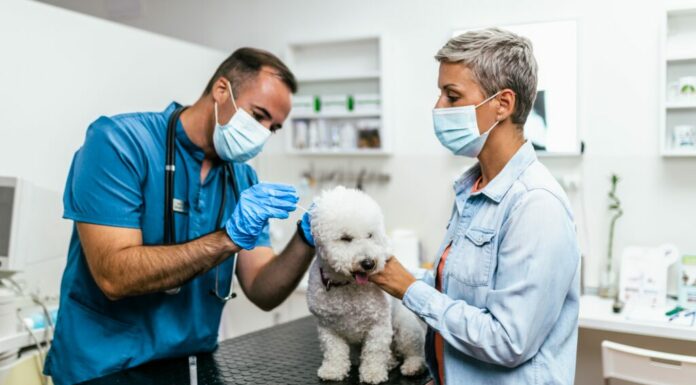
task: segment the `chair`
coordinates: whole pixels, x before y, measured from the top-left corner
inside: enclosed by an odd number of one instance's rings
[[[606,385],[608,385],[611,378],[647,385],[691,385],[696,384],[696,357],[655,351],[624,345],[608,341],[602,341],[602,359],[603,375]]]

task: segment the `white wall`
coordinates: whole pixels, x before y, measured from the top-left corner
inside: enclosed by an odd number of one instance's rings
[[[501,25],[569,19],[578,20],[578,123],[588,151],[579,158],[546,158],[542,161],[556,174],[576,174],[582,177],[582,191],[570,194],[580,225],[581,244],[589,259],[587,285],[596,286],[600,263],[606,254],[608,219],[606,210],[609,173],[615,172],[623,177],[619,190],[626,213],[617,226],[616,251],[630,244],[654,245],[672,241],[685,252],[696,253],[696,159],[666,159],[659,156],[659,29],[665,7],[676,4],[696,5],[696,1],[667,1],[594,0],[578,1],[528,0],[497,2],[462,0],[405,1],[401,0],[356,0],[349,2],[334,0],[208,0],[204,5],[194,0],[130,0],[138,9],[124,16],[108,10],[118,0],[44,0],[102,17],[118,18],[123,23],[185,39],[229,52],[242,45],[258,46],[282,54],[288,41],[341,38],[346,36],[380,34],[384,36],[385,95],[393,137],[394,156],[389,158],[355,159],[313,158],[315,167],[336,166],[358,168],[364,166],[392,173],[393,179],[387,188],[368,189],[385,208],[389,227],[411,227],[422,235],[427,252],[432,256],[443,232],[452,201],[450,182],[469,162],[446,154],[431,133],[430,110],[435,101],[437,66],[432,56],[454,30],[487,25]],[[282,137],[275,137],[259,161],[261,179],[297,183],[300,171],[310,165],[308,158],[284,156]],[[602,338],[621,340],[620,336],[603,334],[588,338],[588,331],[581,331],[578,367],[578,384],[598,384],[598,345]],[[642,341],[643,346],[677,352],[681,349],[674,341]],[[118,108],[122,110],[142,108],[142,100],[130,100],[130,94]],[[63,157],[55,179],[62,182],[68,161]],[[90,118],[82,117],[72,147],[81,141],[83,125]],[[286,238],[292,230],[290,220],[283,226]],[[171,94],[181,90],[178,84],[167,89]],[[28,104],[43,108],[36,97]],[[641,346],[637,340],[625,341]]]
[[[218,51],[36,2],[13,0],[0,1],[0,45],[2,49],[0,67],[0,175],[17,176],[56,193],[56,205],[62,206],[61,196],[72,156],[83,142],[87,126],[99,116],[131,111],[160,111],[172,100],[190,104],[200,95],[208,78],[225,56]],[[42,286],[56,294],[64,260],[58,260],[54,266],[43,266],[45,275],[34,272],[43,279]],[[54,248],[62,255],[66,255],[68,238],[64,237],[62,242],[56,242]],[[70,230],[66,220],[66,228],[59,231]],[[41,242],[42,234],[35,234]],[[29,279],[32,286],[38,282]]]
[[[284,1],[262,0],[214,1],[204,7],[193,1],[141,0],[140,11],[123,22],[189,39],[230,51],[241,45],[257,46],[282,54],[288,42],[376,34],[384,36],[385,95],[393,137],[394,156],[386,159],[344,159],[314,158],[314,166],[347,165],[356,169],[363,166],[390,172],[394,178],[388,187],[369,190],[385,208],[388,226],[413,228],[421,234],[427,254],[432,257],[443,233],[452,200],[450,182],[469,162],[449,155],[441,148],[431,132],[430,111],[435,99],[437,63],[431,58],[453,30],[492,24],[502,25],[568,19],[578,20],[579,77],[578,120],[587,151],[583,157],[547,159],[542,160],[557,175],[569,173],[582,176],[582,192],[570,193],[580,225],[581,244],[588,257],[587,285],[597,285],[600,262],[606,254],[608,220],[606,194],[611,173],[616,171],[623,179],[618,190],[626,213],[619,221],[616,234],[616,253],[629,244],[655,245],[672,241],[684,252],[696,253],[696,159],[666,159],[659,156],[658,70],[659,29],[665,7],[676,4],[696,4],[692,1],[665,1],[636,3],[629,0],[581,1],[528,0],[506,3],[456,0],[422,1]],[[310,162],[307,158],[287,157],[283,154],[283,138],[276,137],[259,161],[262,179],[296,183],[301,170],[307,168]],[[56,3],[108,17],[106,3],[96,1],[87,6],[75,0],[49,0]],[[286,238],[291,230],[289,225],[284,227]]]
[[[467,1],[405,2],[401,1],[305,2],[298,8],[298,2],[244,1],[230,26],[239,41],[281,52],[288,41],[370,34],[384,35],[385,98],[392,130],[395,156],[386,160],[354,161],[392,172],[394,180],[387,188],[373,192],[386,211],[388,227],[412,227],[422,235],[427,252],[433,254],[442,236],[452,201],[450,182],[467,163],[444,152],[432,133],[430,113],[436,94],[437,63],[431,57],[455,29],[494,24],[500,25],[577,18],[579,33],[579,126],[588,151],[580,158],[543,160],[555,174],[576,173],[582,176],[583,194],[572,196],[578,220],[586,226],[589,239],[582,242],[590,263],[587,269],[589,286],[596,284],[599,262],[606,254],[608,218],[606,207],[610,173],[615,172],[625,179],[618,189],[626,212],[617,227],[616,251],[629,244],[653,245],[672,241],[684,251],[696,253],[696,159],[665,159],[659,156],[658,72],[659,30],[664,4],[657,2],[605,1],[562,2],[541,0],[498,3]],[[301,158],[287,161],[279,148],[273,155],[267,154],[262,158],[260,172],[263,178],[294,181],[307,161]],[[583,197],[587,216],[583,218],[580,201]]]

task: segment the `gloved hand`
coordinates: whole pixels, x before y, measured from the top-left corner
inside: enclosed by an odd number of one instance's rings
[[[231,240],[240,247],[247,250],[253,249],[264,227],[268,222],[270,218],[284,219],[288,218],[290,212],[294,211],[299,198],[294,187],[289,185],[264,183],[259,183],[243,191],[232,215],[225,224],[226,231]]]
[[[301,230],[305,240],[310,247],[315,247],[315,241],[312,235],[311,230],[311,213],[314,207],[314,204],[312,204],[307,212],[305,212],[301,220],[300,225],[300,230]]]

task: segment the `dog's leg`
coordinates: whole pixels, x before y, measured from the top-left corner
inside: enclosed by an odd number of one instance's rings
[[[350,348],[349,344],[332,330],[322,326],[318,326],[318,333],[321,347],[323,354],[323,361],[317,373],[320,378],[324,380],[335,381],[343,380],[349,373],[351,364],[350,361]]]
[[[377,384],[388,380],[389,364],[392,357],[391,346],[393,333],[389,317],[388,317],[372,327],[368,332],[366,337],[363,342],[361,356],[361,361],[359,369],[360,381],[371,384]]]
[[[404,327],[395,331],[394,338],[395,349],[403,358],[403,363],[400,368],[401,373],[406,376],[413,376],[419,374],[425,369],[424,346],[424,336],[420,329],[408,328]]]
[[[400,368],[401,373],[406,376],[413,376],[422,372],[425,368],[424,346],[425,334],[425,330],[416,316],[405,308],[400,303],[396,303],[393,309],[394,345],[396,352],[403,357],[403,363]]]

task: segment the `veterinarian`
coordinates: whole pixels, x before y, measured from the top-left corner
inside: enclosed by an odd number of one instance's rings
[[[294,290],[310,263],[314,253],[302,234],[309,229],[307,217],[281,255],[275,256],[270,246],[268,223],[270,218],[284,219],[295,209],[298,197],[292,186],[258,183],[254,170],[244,162],[258,154],[271,133],[279,129],[291,109],[291,94],[297,90],[294,76],[278,58],[264,51],[245,47],[236,51],[218,67],[198,101],[186,108],[172,102],[162,113],[135,113],[99,118],[88,128],[84,144],[74,156],[64,194],[64,217],[75,222],[62,282],[58,320],[45,371],[59,385],[85,381],[157,359],[212,351],[216,347],[221,313],[231,294],[233,268],[247,297],[264,311],[276,307]]]
[[[390,259],[382,273],[372,276],[371,280],[402,302],[429,325],[425,349],[429,368],[437,384],[570,384],[574,381],[578,320],[579,280],[579,252],[573,218],[566,195],[547,169],[538,161],[531,143],[525,140],[524,125],[535,98],[537,86],[537,66],[529,39],[498,29],[487,29],[462,34],[449,40],[436,55],[439,65],[438,86],[441,92],[433,111],[434,133],[441,143],[456,156],[477,158],[478,162],[454,183],[454,206],[433,271],[418,281],[394,258]]]

